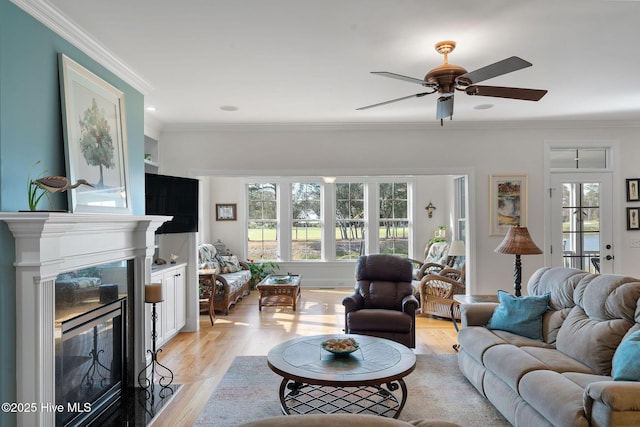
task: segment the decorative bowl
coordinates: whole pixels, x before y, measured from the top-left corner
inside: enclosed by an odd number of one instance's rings
[[[322,348],[327,351],[337,355],[346,355],[354,352],[359,349],[359,344],[352,338],[347,338],[343,339],[332,339],[325,341],[321,343]]]

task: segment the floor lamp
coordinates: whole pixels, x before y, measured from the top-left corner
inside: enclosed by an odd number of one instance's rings
[[[515,254],[514,273],[514,286],[515,294],[517,297],[521,296],[521,281],[522,277],[521,266],[521,255],[542,254],[542,251],[536,246],[528,232],[527,227],[514,226],[510,228],[501,244],[494,250],[496,253],[511,254]]]

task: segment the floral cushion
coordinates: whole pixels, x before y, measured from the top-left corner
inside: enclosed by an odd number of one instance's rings
[[[219,269],[219,265],[217,263],[215,259],[217,252],[215,246],[208,244],[203,244],[198,247],[198,256],[199,260],[198,269]]]
[[[232,289],[235,290],[243,286],[250,280],[251,276],[251,272],[248,270],[241,270],[236,272],[230,273],[225,273],[223,276],[224,278]]]
[[[429,246],[429,250],[425,259],[424,264],[429,263],[446,264],[448,255],[449,247],[449,242],[435,242]]]
[[[221,256],[222,263],[220,264],[222,273],[233,273],[242,270],[242,268],[236,256]]]

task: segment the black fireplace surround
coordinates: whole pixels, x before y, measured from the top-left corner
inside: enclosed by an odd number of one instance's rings
[[[80,426],[89,424],[111,408],[119,403],[127,383],[128,372],[127,358],[128,350],[132,345],[132,328],[128,328],[127,296],[133,285],[133,260],[126,260],[60,274],[55,283],[55,364],[56,426]]]

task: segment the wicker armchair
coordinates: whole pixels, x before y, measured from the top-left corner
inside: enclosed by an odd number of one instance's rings
[[[449,242],[432,242],[434,243],[429,243],[425,249],[425,259],[422,261],[411,259],[408,260],[414,265],[413,276],[413,280],[420,280],[425,276],[432,273],[438,273],[447,266],[448,256]]]
[[[465,286],[464,282],[450,278],[450,275],[460,275],[463,279],[464,275],[463,271],[451,269],[444,269],[445,274],[429,274],[423,277],[420,283],[420,291],[421,313],[448,318],[452,318],[452,308],[454,318],[460,320],[460,315],[459,304],[455,303],[453,296],[457,294],[465,294]]]

